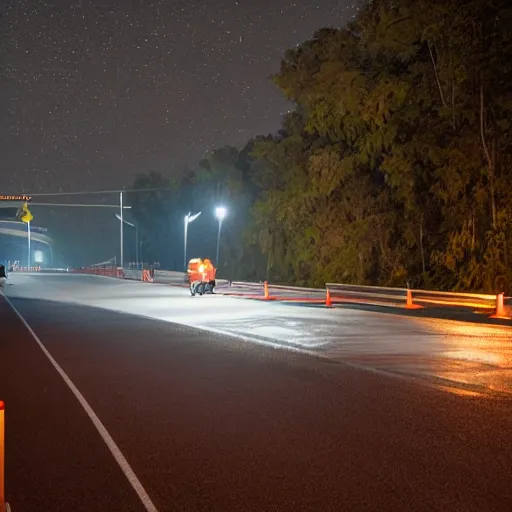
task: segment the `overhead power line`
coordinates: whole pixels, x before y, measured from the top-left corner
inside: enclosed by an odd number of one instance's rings
[[[56,196],[62,196],[85,195],[95,195],[119,193],[143,192],[166,191],[171,191],[175,189],[168,187],[158,187],[160,188],[142,189],[121,189],[113,190],[91,191],[64,192],[42,193],[24,194],[31,197]]]
[[[117,204],[112,205],[98,204],[88,204],[66,203],[37,203],[31,202],[29,206],[35,206],[68,207],[91,207],[108,208],[112,208],[119,209],[121,205]],[[131,209],[131,206],[123,206],[123,209]]]

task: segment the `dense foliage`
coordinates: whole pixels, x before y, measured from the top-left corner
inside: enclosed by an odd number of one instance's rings
[[[512,286],[512,8],[507,0],[371,0],[352,23],[340,30],[322,28],[312,39],[287,52],[274,81],[295,107],[284,119],[279,133],[253,140],[241,151],[231,148],[217,149],[175,185],[181,191],[173,206],[188,201],[226,202],[232,214],[225,228],[223,273],[239,278],[255,278],[314,285],[331,281],[366,284],[403,285],[408,281],[415,286],[444,289],[493,291]],[[143,223],[143,208],[138,214]]]

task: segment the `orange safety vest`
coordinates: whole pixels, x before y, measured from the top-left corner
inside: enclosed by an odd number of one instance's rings
[[[216,270],[212,263],[209,259],[205,259],[203,263],[204,263],[204,281],[211,281],[215,280]]]

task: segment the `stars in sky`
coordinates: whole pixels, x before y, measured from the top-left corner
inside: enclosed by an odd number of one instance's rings
[[[280,92],[268,79],[277,70],[284,51],[307,39],[320,27],[345,25],[357,8],[350,0],[216,0],[141,0],[135,1],[53,0],[4,0],[0,10],[0,148],[2,156],[0,175],[5,192],[92,189],[129,185],[137,172],[156,170],[167,173],[176,172],[185,164],[194,165],[208,149],[225,144],[242,145],[252,136],[278,130],[281,115],[288,107]]]

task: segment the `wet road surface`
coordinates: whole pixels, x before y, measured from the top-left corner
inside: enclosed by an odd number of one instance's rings
[[[398,510],[509,511],[512,507],[512,403],[505,395],[453,393],[341,363],[347,353],[361,353],[362,346],[369,345],[363,357],[369,366],[377,368],[384,358],[407,352],[410,361],[434,343],[463,347],[463,341],[442,340],[462,335],[443,326],[380,320],[391,316],[345,310],[333,324],[321,317],[301,336],[289,337],[294,325],[272,330],[270,307],[232,299],[205,316],[218,332],[212,333],[182,325],[193,317],[183,295],[172,301],[142,284],[134,309],[153,308],[178,316],[182,324],[163,322],[68,302],[71,295],[83,302],[118,301],[117,307],[127,309],[127,289],[114,280],[96,279],[92,281],[34,278],[31,292],[53,300],[26,298],[27,275],[8,289],[9,298],[100,419],[159,511],[394,511]],[[46,510],[100,511],[147,511],[82,407],[11,307],[0,297],[3,330],[0,342],[0,391],[7,408],[7,496],[14,512]],[[268,327],[250,341],[221,334],[230,313],[220,311],[228,306],[241,329],[251,316]],[[327,360],[296,351],[274,349],[280,344],[314,352],[326,344],[331,352],[339,335],[339,356]],[[274,316],[299,325],[312,323],[311,311],[299,307],[293,320],[286,306]],[[418,336],[421,351],[404,349]],[[482,341],[490,334],[486,331],[477,335]],[[245,324],[246,333],[254,331],[249,322]],[[360,317],[351,324],[350,315]]]

